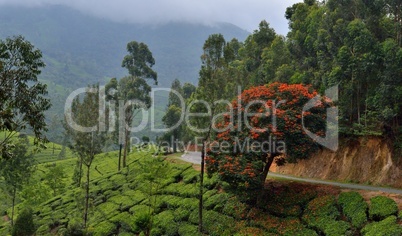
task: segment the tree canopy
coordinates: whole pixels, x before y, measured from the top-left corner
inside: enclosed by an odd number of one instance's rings
[[[45,116],[44,112],[49,109],[51,105],[49,99],[46,98],[47,92],[47,86],[38,81],[38,76],[45,65],[42,59],[42,53],[20,35],[6,40],[0,40],[0,131],[4,131],[9,134],[4,140],[0,141],[0,153],[3,158],[9,158],[11,153],[7,151],[8,147],[7,144],[10,138],[14,133],[29,128],[33,133],[35,137],[35,144],[39,144],[47,140],[44,135],[46,128]]]
[[[315,140],[307,135],[306,129],[319,136],[324,136],[326,125],[326,108],[332,104],[323,98],[317,98],[318,93],[309,86],[298,84],[273,83],[265,86],[253,87],[245,91],[234,101],[228,109],[228,113],[224,116],[224,120],[216,125],[218,130],[216,138],[209,146],[206,162],[208,173],[218,173],[222,179],[235,186],[261,188],[267,176],[269,169],[275,159],[281,165],[286,161],[292,162],[298,159],[306,158],[320,147]],[[314,101],[314,107],[305,111],[304,106],[310,101]]]

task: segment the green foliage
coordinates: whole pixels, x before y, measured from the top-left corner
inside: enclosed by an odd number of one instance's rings
[[[93,227],[93,228],[94,229],[89,232],[94,234],[92,235],[112,235],[116,233],[116,225],[111,222],[107,221],[104,221],[98,224]]]
[[[152,214],[148,212],[144,211],[144,212],[137,213],[134,221],[134,225],[139,232],[143,232],[146,234],[144,235],[149,235],[149,231],[151,230],[152,226]]]
[[[344,192],[339,195],[338,202],[342,209],[343,214],[351,221],[353,227],[360,228],[367,222],[367,217],[366,212],[368,208],[367,204],[359,193],[355,192]]]
[[[66,185],[64,181],[64,178],[66,178],[66,174],[63,167],[60,165],[55,164],[57,165],[48,168],[48,172],[45,174],[44,178],[44,182],[53,192],[53,196],[55,196],[62,193],[63,192]]]
[[[167,210],[162,212],[157,215],[155,215],[154,220],[155,227],[161,236],[162,235],[172,235],[170,236],[177,235],[177,233],[179,224],[175,221],[175,217],[173,212],[169,210]]]
[[[389,216],[394,215],[396,216],[398,212],[398,207],[395,201],[392,199],[382,196],[378,196],[371,198],[370,201],[369,215],[371,219],[378,221],[378,220],[382,220]]]
[[[12,157],[9,144],[10,140],[15,133],[30,127],[35,136],[34,145],[42,144],[47,141],[43,134],[46,130],[46,125],[44,112],[49,109],[51,105],[49,99],[45,97],[47,93],[47,87],[38,81],[38,77],[42,69],[45,65],[42,59],[42,55],[41,51],[37,49],[28,41],[21,36],[0,40],[0,101],[2,101],[0,107],[0,132],[7,131],[6,138],[0,141],[0,157],[7,159]]]
[[[376,236],[378,235],[387,236],[402,235],[402,226],[397,223],[396,221],[396,217],[394,216],[390,216],[379,222],[374,222],[366,225],[361,231],[362,235],[365,236]]]
[[[309,226],[317,229],[320,231],[325,233],[325,235],[344,235],[348,231],[350,227],[348,223],[343,221],[336,221],[341,216],[337,208],[336,203],[334,196],[327,195],[325,196],[316,198],[309,203],[302,217],[304,221],[306,221]]]
[[[179,227],[178,231],[179,235],[192,235],[197,236],[195,235],[200,235],[200,232],[199,234],[197,226],[191,224],[185,223],[183,223],[179,225]]]
[[[17,220],[16,220],[12,230],[12,235],[15,236],[19,236],[32,235],[34,234],[36,230],[35,225],[33,219],[33,214],[32,209],[28,208],[24,208],[19,214]]]

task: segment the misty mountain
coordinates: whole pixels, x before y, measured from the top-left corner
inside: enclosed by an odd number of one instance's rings
[[[158,73],[159,87],[170,87],[171,82],[177,78],[183,82],[190,82],[196,85],[198,80],[198,73],[201,63],[202,46],[210,34],[222,33],[228,41],[234,37],[242,41],[250,34],[231,23],[219,23],[210,26],[188,23],[168,23],[161,25],[153,25],[118,23],[109,20],[86,15],[77,10],[62,6],[54,6],[30,7],[0,6],[0,39],[17,35],[22,35],[42,51],[46,66],[43,70],[40,79],[48,84],[49,96],[53,105],[47,113],[47,119],[49,127],[48,137],[53,141],[60,142],[62,138],[62,128],[60,122],[63,118],[65,101],[67,97],[73,90],[84,87],[90,84],[99,83],[103,86],[111,77],[121,78],[129,73],[121,65],[123,57],[127,54],[126,47],[127,43],[133,40],[146,43],[152,52],[156,62],[154,69]],[[167,94],[155,98],[157,120],[161,120],[166,108]],[[142,133],[154,137],[147,130]]]
[[[126,70],[121,67],[121,62],[126,52],[126,44],[133,40],[146,43],[156,59],[155,69],[158,73],[160,86],[170,86],[171,81],[176,78],[196,84],[200,65],[200,56],[202,52],[202,45],[209,35],[215,33],[222,33],[229,40],[234,37],[242,41],[246,38],[249,33],[233,25],[226,23],[218,23],[212,26],[207,26],[199,24],[183,23],[168,23],[161,25],[149,25],[117,23],[109,20],[93,17],[63,6],[21,7],[2,6],[0,10],[0,38],[16,35],[22,35],[42,51],[47,65],[40,77],[47,81],[71,88],[77,88],[96,82],[104,83],[106,78],[121,77],[127,74]]]

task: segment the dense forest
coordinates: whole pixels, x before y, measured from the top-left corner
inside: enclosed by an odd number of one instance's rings
[[[259,86],[275,82],[308,85],[322,94],[329,88],[336,86],[339,92],[334,103],[339,109],[339,132],[341,137],[376,136],[383,136],[391,141],[398,156],[402,147],[402,132],[400,128],[401,116],[401,84],[402,63],[401,36],[400,4],[392,1],[377,1],[373,2],[361,1],[306,1],[287,8],[285,16],[289,21],[290,31],[286,37],[277,34],[265,20],[261,22],[258,29],[243,42],[236,39],[227,40],[220,34],[211,35],[204,44],[204,53],[201,58],[203,63],[200,73],[200,78],[194,98],[212,101],[222,99],[233,100],[238,94],[238,85],[243,90],[255,86]],[[188,135],[188,130],[184,127],[181,132]],[[171,114],[175,107],[167,110]],[[177,83],[171,87],[177,88]]]

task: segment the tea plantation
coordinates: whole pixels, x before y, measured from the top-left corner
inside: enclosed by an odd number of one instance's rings
[[[51,165],[62,165],[68,174],[64,181],[70,186],[64,193],[53,198],[33,209],[33,217],[36,228],[36,235],[137,235],[144,234],[144,228],[141,224],[147,216],[151,216],[150,235],[198,235],[198,212],[199,172],[189,164],[177,164],[164,159],[163,164],[166,171],[159,180],[149,176],[145,178],[149,160],[153,159],[152,152],[134,152],[129,156],[127,168],[117,171],[118,152],[114,152],[98,155],[95,160],[91,171],[89,219],[86,230],[83,229],[82,218],[85,196],[82,188],[71,186],[71,176],[76,163],[75,157],[41,164],[37,168],[43,172]],[[345,235],[402,235],[402,214],[394,200],[381,196],[374,197],[367,203],[358,192],[344,192],[334,195],[328,193],[313,185],[282,181],[278,184],[268,184],[261,201],[256,204],[249,200],[247,194],[230,191],[227,184],[219,181],[216,176],[204,179],[204,208],[203,215],[204,235],[307,235],[326,235],[330,236]],[[0,221],[0,235],[8,235],[10,228],[9,223],[4,216]],[[37,171],[36,178],[41,178],[41,171]],[[16,209],[22,209],[21,205]]]

